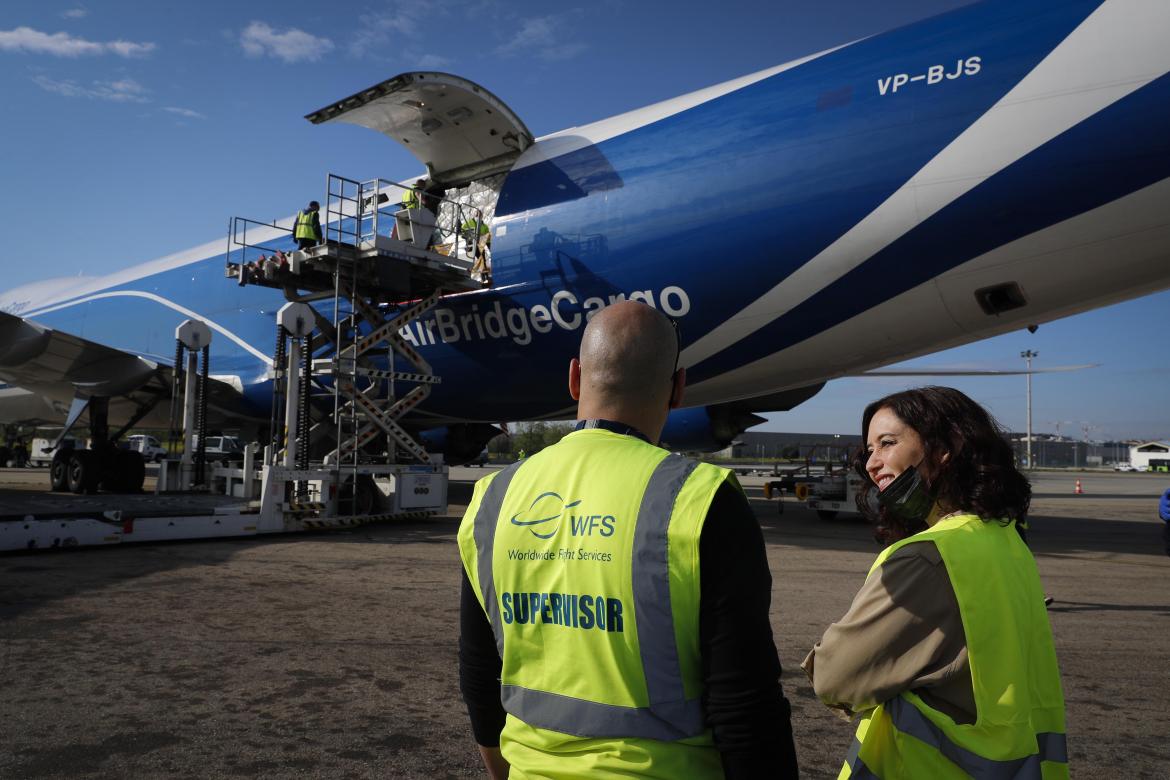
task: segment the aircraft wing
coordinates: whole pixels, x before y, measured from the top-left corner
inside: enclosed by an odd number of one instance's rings
[[[28,414],[0,408],[0,422],[34,424],[61,423],[73,400],[78,398],[105,397],[110,399],[109,414],[111,426],[134,419],[143,419],[143,425],[166,427],[169,414],[169,402],[174,369],[137,355],[43,326],[11,314],[0,312],[0,381],[41,396],[45,402],[33,418],[25,419]],[[225,419],[247,414],[240,389],[227,382],[212,380],[209,401],[209,420],[214,426],[216,417]]]
[[[981,376],[1001,376],[1034,374],[1076,371],[1096,367],[1100,364],[1083,364],[1027,369],[961,368],[934,367],[891,369],[876,369],[850,375],[857,377],[878,377]]]

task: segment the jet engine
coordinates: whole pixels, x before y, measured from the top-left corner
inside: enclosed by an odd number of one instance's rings
[[[823,387],[824,382],[805,387],[796,388],[767,395],[716,405],[671,410],[662,434],[660,443],[663,447],[674,451],[711,452],[726,448],[746,430],[767,420],[753,412],[760,411],[787,411],[816,394]]]
[[[428,452],[442,453],[447,464],[452,465],[461,465],[472,461],[480,454],[491,439],[502,432],[499,427],[486,423],[459,423],[453,425],[423,430],[418,433],[418,437]]]
[[[747,429],[765,421],[763,417],[724,405],[675,409],[669,416],[662,434],[660,443],[662,447],[675,451],[689,451],[709,452],[723,449],[730,445],[734,439]]]

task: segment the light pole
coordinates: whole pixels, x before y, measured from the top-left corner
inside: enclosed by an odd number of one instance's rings
[[[1027,457],[1027,467],[1030,471],[1034,469],[1032,454],[1032,403],[1031,362],[1033,357],[1038,357],[1038,353],[1029,349],[1021,352],[1020,356],[1025,359],[1026,363],[1027,408],[1026,419],[1026,429],[1027,443],[1026,447]]]

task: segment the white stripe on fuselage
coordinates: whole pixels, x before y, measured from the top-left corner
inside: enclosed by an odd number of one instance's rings
[[[220,239],[118,271],[102,277],[85,277],[72,284],[70,278],[62,278],[58,287],[37,301],[35,305],[14,313],[24,317],[34,317],[54,305],[124,284],[136,282],[142,279],[206,260],[224,252],[226,247],[224,240]],[[262,243],[290,234],[286,231],[265,227],[257,229],[257,237],[249,236],[249,243]],[[40,293],[46,282],[38,282],[26,287],[17,288],[3,292],[5,299],[18,300],[22,294]]]
[[[685,349],[679,361],[690,367],[716,354],[771,323],[857,267],[953,201],[1036,148],[1170,70],[1170,12],[1164,0],[1106,0],[1019,83],[867,217],[776,286]]]
[[[38,316],[90,302],[96,300],[120,297],[134,297],[147,299],[161,304],[190,318],[200,320],[267,364],[272,365],[273,359],[266,355],[223,326],[181,305],[153,293],[130,290],[118,290],[98,293],[69,301],[65,303],[39,309],[33,314]]]
[[[1165,179],[1119,199],[1000,246],[799,343],[687,388],[687,405],[705,404],[763,395],[859,372],[946,349],[1164,289],[1170,242],[1170,179]],[[1017,281],[1028,297],[1028,306],[995,316],[985,314],[972,291],[1008,279]],[[1101,279],[1100,264],[1102,257],[1111,260],[1107,279]],[[906,312],[914,312],[915,327],[907,327]]]

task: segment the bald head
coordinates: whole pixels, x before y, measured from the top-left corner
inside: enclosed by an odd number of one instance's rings
[[[583,406],[587,403],[608,406],[665,409],[671,396],[671,380],[678,353],[677,335],[669,319],[654,307],[635,301],[623,301],[607,307],[592,318],[585,330],[580,349],[580,399]]]

